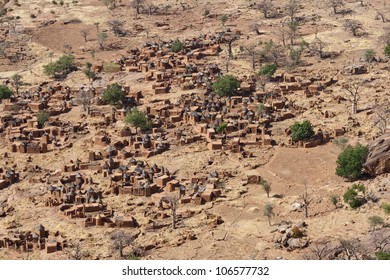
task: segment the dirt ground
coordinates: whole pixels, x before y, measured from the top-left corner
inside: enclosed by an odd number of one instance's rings
[[[233,175],[223,185],[224,196],[202,206],[179,205],[178,212],[184,216],[189,212],[198,213],[182,219],[175,231],[166,226],[163,230],[137,229],[125,229],[130,233],[138,236],[137,245],[150,248],[142,258],[154,259],[304,259],[308,249],[290,250],[274,248],[278,227],[285,222],[294,223],[306,221],[305,235],[309,241],[325,239],[335,244],[340,238],[365,240],[372,230],[367,218],[374,215],[383,217],[386,225],[390,224],[390,215],[385,216],[380,206],[380,202],[390,201],[390,174],[355,182],[361,183],[380,197],[379,203],[368,203],[355,211],[343,203],[336,209],[329,199],[333,195],[340,197],[352,184],[335,175],[336,160],[341,150],[333,142],[310,149],[284,147],[280,144],[270,147],[260,146],[250,149],[254,156],[247,158],[234,154],[208,150],[204,141],[188,145],[172,147],[164,153],[144,160],[151,164],[163,165],[180,178],[188,178],[196,172],[226,171]],[[128,55],[130,48],[141,47],[144,42],[192,38],[229,28],[241,30],[242,36],[233,46],[234,59],[230,61],[230,75],[254,75],[250,60],[242,51],[245,47],[272,39],[280,45],[281,25],[288,20],[286,15],[265,19],[261,12],[248,6],[256,1],[205,1],[155,1],[156,5],[171,4],[167,14],[149,15],[145,10],[138,16],[125,0],[111,11],[99,0],[69,1],[62,7],[47,0],[20,1],[21,5],[7,4],[13,16],[18,17],[15,34],[9,34],[11,43],[23,47],[23,59],[14,62],[7,58],[0,57],[0,81],[4,82],[17,72],[23,76],[23,89],[28,89],[50,79],[43,74],[42,66],[70,51],[75,57],[77,66],[82,67],[87,61],[96,65]],[[383,53],[382,36],[390,24],[377,19],[378,10],[390,19],[383,0],[370,0],[360,7],[360,1],[346,1],[345,8],[351,9],[353,13],[334,15],[325,0],[302,1],[298,15],[302,20],[297,31],[296,41],[312,42],[316,37],[325,42],[325,51],[339,54],[333,59],[323,59],[309,55],[302,57],[304,66],[285,70],[300,77],[333,77],[337,82],[331,86],[331,92],[323,92],[308,98],[299,93],[290,94],[289,99],[299,105],[306,106],[311,102],[318,102],[319,106],[314,106],[295,118],[272,124],[273,139],[278,143],[287,143],[284,130],[297,121],[309,119],[316,128],[332,129],[342,127],[347,128],[346,136],[351,144],[359,143],[366,144],[379,135],[373,120],[372,105],[390,100],[388,62]],[[112,250],[110,235],[115,229],[82,226],[82,221],[65,217],[57,208],[44,207],[46,190],[44,184],[34,183],[32,179],[43,174],[32,171],[34,166],[40,166],[45,171],[57,171],[76,156],[84,160],[88,159],[88,152],[93,149],[93,137],[99,131],[90,125],[90,133],[74,140],[72,147],[44,154],[36,154],[28,164],[28,154],[12,154],[10,158],[0,157],[0,167],[7,163],[25,167],[21,174],[21,181],[0,192],[0,198],[7,198],[8,205],[14,208],[12,214],[0,219],[0,236],[9,229],[30,230],[40,223],[52,231],[61,231],[70,242],[82,242],[86,259],[115,259],[119,257]],[[153,100],[151,83],[141,81],[142,73],[109,74],[94,82],[94,86],[105,86],[113,80],[131,85],[132,90],[143,90],[145,104]],[[105,201],[123,213],[135,213],[141,222],[147,220],[140,214],[147,209],[147,203],[134,197],[110,196]],[[67,251],[48,255],[43,252],[24,254],[0,249],[0,259],[70,259],[72,254]],[[349,97],[342,86],[355,81],[365,83],[359,102],[359,112],[351,118]],[[245,184],[245,172],[253,168],[271,184],[271,197],[267,197],[259,184]],[[363,23],[364,36],[353,36],[342,27],[345,19],[357,19]],[[291,205],[299,201],[306,187],[311,200],[307,219],[302,210],[292,212]],[[70,74],[61,84],[73,87],[90,84],[88,79],[79,71]],[[365,64],[371,69],[363,75],[344,74],[342,70],[351,64]],[[117,37],[111,32],[108,21],[113,19],[121,20],[127,36]],[[59,120],[77,123],[82,113],[80,107],[75,107],[69,112],[59,116]],[[267,201],[273,203],[275,215],[270,226],[262,211]],[[222,70],[227,54],[226,45],[218,57],[207,58],[207,62],[219,64]],[[371,48],[383,62],[372,62],[369,66],[364,60],[364,53]],[[97,33],[108,30],[107,49],[100,49],[97,40]],[[109,180],[91,172],[100,190],[108,189]],[[175,88],[162,99],[177,100],[183,94],[180,89]],[[0,135],[0,155],[8,152],[4,136]],[[106,128],[112,134],[125,125],[122,121]],[[220,216],[224,223],[214,225],[210,217]],[[277,0],[275,4],[281,11],[287,1]],[[323,118],[324,111],[335,113],[333,118]],[[230,16],[224,27],[220,22],[223,15]],[[256,35],[252,28],[255,23],[262,35]],[[86,43],[81,34],[81,29],[88,32]],[[387,186],[387,191],[378,193],[379,186]],[[157,203],[160,197],[156,195],[149,200]],[[344,101],[336,103],[336,97],[345,97]],[[182,238],[190,235],[196,236],[193,240]],[[211,13],[206,17],[202,16],[206,9]],[[162,28],[156,23],[167,23]],[[256,61],[256,71],[261,66]],[[89,119],[90,124],[99,120]]]

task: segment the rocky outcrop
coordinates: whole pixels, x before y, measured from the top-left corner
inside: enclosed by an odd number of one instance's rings
[[[364,166],[365,169],[370,175],[375,176],[386,173],[390,173],[390,133],[386,133],[386,134],[377,139],[368,145],[369,153],[366,162]]]

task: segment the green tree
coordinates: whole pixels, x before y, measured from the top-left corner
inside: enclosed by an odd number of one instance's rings
[[[22,76],[18,74],[14,74],[11,78],[13,84],[15,88],[17,96],[19,93],[19,88],[22,82]]]
[[[118,83],[114,83],[110,85],[104,90],[102,98],[104,102],[113,105],[118,105],[122,103],[125,97],[125,94],[121,87]]]
[[[240,85],[240,83],[234,76],[230,75],[225,75],[221,77],[220,77],[213,83],[212,87],[214,92],[219,95],[222,96],[231,96],[235,94]]]
[[[92,70],[92,64],[89,62],[87,62],[83,70],[83,72],[89,80],[90,81],[94,79],[95,78],[95,74]]]
[[[275,215],[273,211],[274,208],[272,204],[270,203],[266,203],[264,206],[263,212],[264,216],[266,216],[268,220],[269,224],[270,226],[271,224],[271,218]]]
[[[179,52],[182,50],[183,50],[184,45],[181,41],[177,39],[178,40],[176,40],[172,43],[171,48],[172,52],[178,53]]]
[[[268,182],[264,179],[260,179],[259,184],[260,184],[267,195],[267,198],[269,198],[269,195],[271,190],[271,186],[269,182]]]
[[[10,88],[4,85],[0,85],[0,101],[4,99],[7,99],[11,97],[13,92],[12,91]]]
[[[219,126],[216,127],[216,131],[217,133],[221,133],[224,132],[227,126],[227,123],[224,122],[217,125]]]
[[[57,61],[51,62],[43,66],[44,75],[45,74],[52,77],[57,78],[61,76],[64,76],[76,69],[74,62],[74,58],[71,54],[67,54],[60,57]]]
[[[149,130],[151,127],[150,121],[149,120],[145,114],[143,112],[139,111],[135,108],[132,110],[126,115],[125,122],[136,128],[136,130],[139,128],[143,131]]]
[[[269,78],[273,76],[277,69],[277,65],[273,63],[274,64],[267,64],[262,67],[258,73],[258,76],[265,76]]]
[[[36,116],[37,118],[38,124],[41,128],[46,123],[49,118],[49,114],[45,111],[39,111]]]
[[[373,229],[372,230],[374,231],[376,227],[384,224],[384,221],[382,217],[375,215],[373,216],[371,216],[368,218],[369,222]]]
[[[291,127],[290,125],[292,139],[294,142],[299,141],[307,141],[311,139],[313,137],[314,133],[312,125],[309,120],[306,120],[301,123],[297,122],[295,122]]]
[[[337,160],[336,175],[340,176],[352,181],[358,179],[362,174],[363,164],[365,163],[368,153],[368,147],[358,144],[354,147],[348,145],[339,155]]]

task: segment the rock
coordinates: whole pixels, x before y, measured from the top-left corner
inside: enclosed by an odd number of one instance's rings
[[[302,228],[307,226],[308,225],[304,222],[306,221],[299,221],[301,222],[297,222],[294,226],[299,227],[297,228]]]
[[[251,213],[258,213],[260,211],[258,207],[252,207],[248,209],[248,212]]]
[[[277,231],[283,234],[286,233],[286,232],[289,227],[288,225],[282,225],[278,227]]]
[[[307,246],[307,241],[305,240],[303,240],[299,238],[289,238],[287,242],[288,246],[292,249],[296,249],[303,248]]]
[[[386,133],[386,134],[380,137],[368,145],[369,152],[365,165],[364,163],[364,168],[370,175],[375,176],[382,174],[389,173],[390,171],[390,133]]]
[[[303,204],[297,202],[292,204],[291,203],[290,209],[291,207],[291,211],[296,211],[302,208],[303,206]]]

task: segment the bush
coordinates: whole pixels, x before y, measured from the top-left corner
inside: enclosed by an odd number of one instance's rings
[[[137,110],[138,109],[134,109],[130,111],[126,116],[125,122],[131,125],[137,129],[139,128],[143,131],[149,130],[151,127],[150,121],[148,119],[146,115],[142,112]]]
[[[4,85],[0,85],[0,101],[4,99],[7,99],[11,97],[13,92],[12,91],[10,88]]]
[[[390,215],[390,204],[388,203],[382,203],[382,204],[381,206],[385,213],[386,214]]]
[[[337,160],[336,175],[343,177],[350,180],[355,180],[359,178],[362,174],[363,164],[365,163],[368,153],[368,148],[359,144],[354,147],[348,145],[339,155]]]
[[[36,116],[37,118],[38,124],[41,128],[49,118],[49,114],[45,111],[39,111]]]
[[[74,57],[70,54],[66,55],[64,55],[60,57],[57,61],[53,62],[50,62],[50,63],[43,66],[43,70],[46,75],[57,78],[57,77],[64,76],[73,71],[77,69],[75,66],[74,61]]]
[[[359,184],[359,185],[354,184],[353,186],[344,193],[343,198],[344,202],[349,204],[351,206],[350,207],[354,209],[359,207],[365,203],[365,199],[359,196],[357,191],[365,192],[365,188],[364,186]]]
[[[386,46],[385,47],[384,54],[388,57],[390,57],[390,42],[387,42]]]
[[[227,123],[220,123],[216,128],[216,132],[218,133],[222,133],[226,128],[227,127]]]
[[[240,83],[234,76],[230,75],[224,75],[215,81],[212,86],[214,92],[219,95],[222,96],[231,96],[235,94],[240,85]]]
[[[304,235],[302,231],[296,226],[293,226],[291,230],[291,237],[294,238],[302,238]]]
[[[370,224],[373,228],[373,230],[375,230],[376,226],[379,226],[384,224],[384,221],[382,217],[375,215],[374,216],[370,216],[368,219]]]
[[[102,98],[104,102],[113,105],[117,105],[121,104],[125,97],[124,91],[123,91],[121,86],[118,83],[114,83],[110,85],[104,90]]]
[[[380,251],[376,252],[377,261],[378,260],[390,260],[390,254],[389,252]]]
[[[273,76],[277,69],[277,65],[275,64],[268,64],[264,66],[263,66],[258,73],[259,76],[264,76],[269,77]]]
[[[290,128],[292,133],[291,136],[292,136],[292,140],[296,142],[297,141],[306,141],[311,139],[314,134],[313,127],[312,129],[312,124],[307,120],[306,120],[301,123],[297,122],[293,124]]]
[[[175,40],[172,44],[171,46],[171,50],[176,53],[180,52],[183,48],[184,47],[183,43],[179,40]]]

